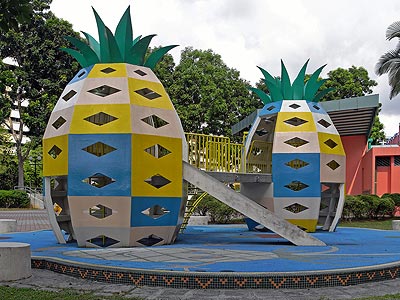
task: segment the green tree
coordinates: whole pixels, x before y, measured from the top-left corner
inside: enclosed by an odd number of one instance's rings
[[[18,30],[19,24],[25,24],[29,23],[33,12],[33,6],[31,0],[2,0],[0,4],[0,32],[2,31],[6,32],[12,29]]]
[[[175,67],[171,81],[165,84],[167,91],[171,98],[180,117],[183,127],[186,132],[192,132],[208,134],[223,135],[232,137],[231,130],[231,126],[258,108],[262,106],[261,102],[248,90],[249,83],[239,77],[240,75],[239,71],[228,67],[223,61],[220,55],[216,54],[211,50],[197,50],[187,46],[182,52],[179,64]]]
[[[16,153],[18,160],[18,186],[24,186],[23,164],[29,155],[30,150],[38,145],[41,141],[41,137],[45,129],[48,118],[63,88],[78,69],[78,64],[72,57],[58,49],[62,47],[69,46],[63,36],[79,36],[73,30],[71,24],[54,16],[49,10],[50,0],[35,0],[33,4],[34,12],[31,22],[20,26],[18,31],[12,30],[0,36],[0,58],[10,57],[16,61],[16,67],[0,63],[0,123],[6,126],[11,132],[15,143]],[[22,139],[23,135],[22,130],[16,130],[11,125],[10,113],[12,106],[20,111],[19,128],[29,127],[29,135],[32,141],[29,146],[24,148]],[[26,99],[29,99],[29,105],[25,108]]]
[[[17,163],[14,155],[12,149],[13,146],[11,140],[10,136],[7,131],[0,127],[0,190],[9,190],[13,189],[13,187],[17,185],[18,175],[17,170]]]
[[[387,73],[388,74],[389,84],[391,88],[390,99],[391,99],[400,93],[400,67],[399,63],[400,59],[400,44],[398,43],[396,48],[388,51],[381,56],[378,61],[375,67],[375,73],[380,76]],[[394,38],[400,38],[400,21],[398,21],[393,23],[387,28],[386,33],[386,39],[391,40]]]

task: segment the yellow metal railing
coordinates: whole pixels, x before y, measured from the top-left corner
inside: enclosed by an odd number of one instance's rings
[[[183,233],[187,226],[190,218],[194,212],[196,207],[198,206],[198,205],[208,194],[207,192],[203,192],[199,197],[193,197],[187,202],[186,207],[184,218],[183,222],[180,229],[180,233]]]

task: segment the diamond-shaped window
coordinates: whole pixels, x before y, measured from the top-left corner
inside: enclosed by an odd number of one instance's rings
[[[91,239],[88,239],[87,242],[94,244],[101,247],[108,247],[117,243],[121,241],[119,241],[114,239],[106,236],[104,235],[100,235],[96,237]]]
[[[103,112],[99,112],[99,113],[92,115],[88,117],[84,118],[84,120],[99,126],[101,126],[111,122],[117,120],[118,118]]]
[[[287,185],[285,185],[285,187],[293,191],[300,191],[310,186],[307,186],[309,185],[303,183],[299,181],[293,181]]]
[[[139,69],[137,70],[134,71],[134,72],[141,76],[145,76],[148,74],[143,71]]]
[[[284,122],[293,126],[299,126],[303,124],[308,122],[307,120],[303,120],[303,119],[297,117],[293,117],[293,118],[286,120]]]
[[[88,90],[88,92],[101,97],[105,97],[111,95],[120,91],[119,89],[106,85],[102,85],[104,86],[97,87],[90,90]]]
[[[89,215],[101,219],[103,219],[107,217],[112,215],[112,209],[108,207],[99,204],[95,206],[89,208]]]
[[[95,173],[89,177],[82,180],[82,182],[86,183],[94,187],[99,188],[105,187],[105,186],[115,182],[115,180],[101,173]]]
[[[86,71],[83,70],[83,71],[79,73],[77,77],[80,78],[86,74]]]
[[[142,88],[144,89],[136,90],[135,92],[140,95],[145,97],[146,98],[150,100],[153,100],[157,98],[161,97],[161,95],[152,90],[148,88]]]
[[[161,158],[171,153],[172,152],[158,144],[156,144],[152,146],[145,149],[144,151],[157,158]]]
[[[166,125],[169,124],[169,123],[156,115],[152,115],[142,119],[140,120],[142,121],[153,127],[157,129]]]
[[[318,119],[318,123],[326,128],[330,127],[332,124],[327,121],[323,119],[320,119],[319,121]]]
[[[58,156],[62,151],[60,148],[55,145],[53,145],[53,146],[48,152],[49,155],[54,159],[56,159]]]
[[[52,125],[55,129],[59,129],[66,121],[61,115],[57,120],[52,123]]]
[[[265,128],[261,128],[255,132],[257,135],[261,137],[269,133],[268,132]]]
[[[294,137],[296,138],[293,138],[284,142],[285,143],[293,147],[297,148],[306,144],[309,143],[309,142],[298,137]]]
[[[106,74],[109,74],[115,72],[116,70],[110,67],[106,67],[108,68],[105,68],[101,70],[100,71]]]
[[[117,149],[113,147],[108,145],[101,142],[97,142],[82,149],[83,150],[98,157],[100,157],[109,153],[116,150]]]
[[[285,163],[285,165],[286,165],[294,169],[296,169],[296,170],[306,166],[310,164],[302,160],[298,159],[294,159],[290,161]]]
[[[301,106],[295,103],[292,104],[288,106],[291,107],[293,109],[298,109],[300,106],[301,108]]]
[[[332,170],[336,170],[340,165],[339,163],[334,160],[331,160],[331,161],[326,164],[326,165],[332,169]]]
[[[145,246],[152,246],[164,240],[162,238],[157,236],[153,234],[146,237],[145,237],[137,241],[139,243]]]
[[[167,209],[159,205],[155,205],[153,206],[148,208],[142,211],[143,214],[154,219],[157,219],[161,217],[166,214],[170,213],[171,212]]]
[[[284,208],[284,209],[295,214],[297,214],[306,210],[309,209],[309,208],[298,203],[295,203],[289,206],[285,207]]]
[[[70,91],[61,98],[66,101],[68,101],[69,100],[77,94],[78,93],[74,90],[72,90]]]
[[[323,143],[327,144],[326,145],[332,149],[336,147],[338,144],[334,141],[331,139],[329,139]]]
[[[149,184],[158,189],[170,183],[171,181],[159,174],[156,174],[149,178],[144,181]]]
[[[268,107],[267,110],[270,111],[271,111],[276,108],[276,107],[272,105]]]

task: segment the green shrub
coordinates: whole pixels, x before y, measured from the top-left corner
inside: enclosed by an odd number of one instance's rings
[[[376,213],[378,209],[381,199],[376,195],[363,194],[361,195],[355,196],[360,199],[364,206],[366,211],[364,217],[374,218],[376,217]]]
[[[388,216],[393,216],[394,209],[395,207],[395,203],[391,197],[384,197],[382,198],[381,198],[375,212],[375,216],[376,218]]]
[[[381,198],[385,198],[390,197],[394,202],[395,206],[400,206],[400,193],[396,193],[390,194],[391,193],[386,193],[382,195]]]
[[[234,221],[235,223],[239,222],[236,220],[240,215],[237,211],[209,195],[207,195],[198,205],[194,212],[204,216],[208,215],[210,218],[210,223],[225,224]]]
[[[346,217],[349,218],[361,219],[366,216],[369,212],[370,210],[370,206],[369,201],[365,202],[360,196],[355,196],[347,195],[345,199],[344,207],[343,211],[345,219]]]
[[[17,190],[0,190],[0,207],[3,208],[26,208],[30,206],[30,201],[28,195],[25,191]]]

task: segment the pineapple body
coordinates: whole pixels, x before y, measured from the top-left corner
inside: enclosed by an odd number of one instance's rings
[[[149,246],[173,243],[182,223],[186,198],[182,177],[182,160],[185,160],[185,137],[179,118],[163,86],[150,68],[126,63],[101,63],[81,69],[66,87],[52,112],[43,140],[44,176],[55,178],[52,199],[62,210],[58,219],[61,228],[66,230],[77,242],[79,246],[91,247],[104,246],[121,247],[134,246]]]

